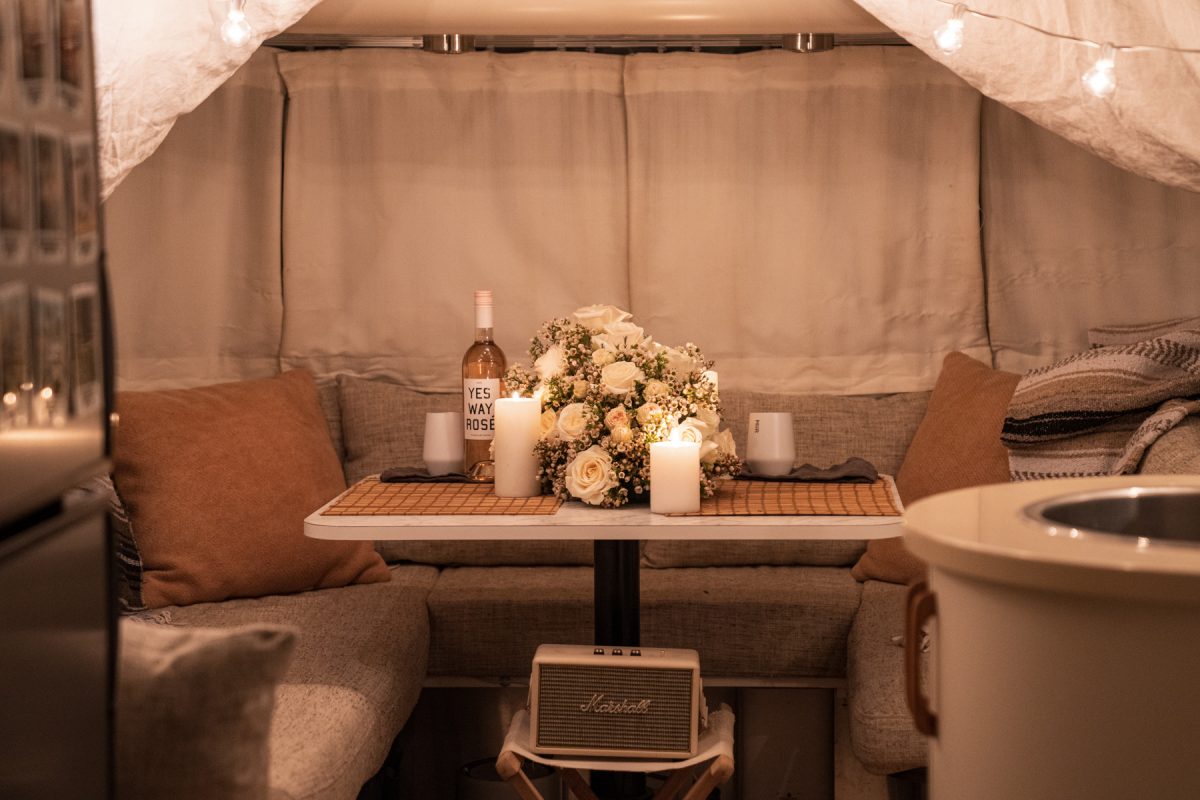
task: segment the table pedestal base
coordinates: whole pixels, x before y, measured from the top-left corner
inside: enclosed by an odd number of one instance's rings
[[[640,647],[640,542],[636,540],[595,540],[594,548],[594,644],[601,646]],[[598,800],[640,800],[647,797],[644,774],[593,771],[591,775],[591,788]]]

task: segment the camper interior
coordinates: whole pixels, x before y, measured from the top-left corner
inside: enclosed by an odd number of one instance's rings
[[[861,800],[1200,797],[1200,703],[1192,689],[1200,654],[1200,7],[1182,2],[803,0],[0,0],[0,257],[0,653],[7,721],[0,721],[0,797],[223,800],[718,798],[725,800]]]

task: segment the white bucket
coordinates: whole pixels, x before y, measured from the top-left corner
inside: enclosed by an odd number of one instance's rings
[[[1081,525],[1070,513],[1056,521],[1041,516],[1047,500],[1091,492],[1153,486],[1189,492],[1200,509],[1200,476],[1153,476],[1040,482],[984,487],[939,495],[913,504],[906,513],[906,544],[931,563],[928,588],[910,595],[910,628],[931,615],[933,629],[928,698],[914,698],[917,714],[930,730],[930,795],[937,800],[982,800],[1024,798],[1111,800],[1200,798],[1200,513],[1172,529],[1170,542],[1150,530],[1167,524],[1136,512],[1119,519],[1110,507],[1092,519],[1135,530],[1133,535],[1104,533]]]

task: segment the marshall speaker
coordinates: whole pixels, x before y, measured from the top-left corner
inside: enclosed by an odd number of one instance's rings
[[[584,755],[635,758],[689,758],[697,752],[699,707],[702,697],[698,653],[694,650],[641,647],[630,648],[565,645],[540,645],[534,657],[530,688],[530,718],[532,751],[548,755]]]

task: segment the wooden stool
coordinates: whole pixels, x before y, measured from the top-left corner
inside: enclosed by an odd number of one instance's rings
[[[514,790],[522,800],[545,800],[521,768],[526,759],[550,766],[557,770],[573,796],[579,800],[599,800],[580,774],[579,769],[634,772],[670,771],[670,777],[654,796],[654,800],[674,800],[690,778],[696,765],[706,764],[705,769],[681,800],[704,800],[714,788],[726,782],[734,773],[734,761],[732,748],[733,714],[726,705],[709,716],[709,727],[701,737],[696,758],[678,762],[646,761],[616,761],[609,759],[590,761],[578,758],[560,759],[533,754],[527,747],[529,730],[527,712],[521,711],[515,715],[496,763],[497,772]]]

